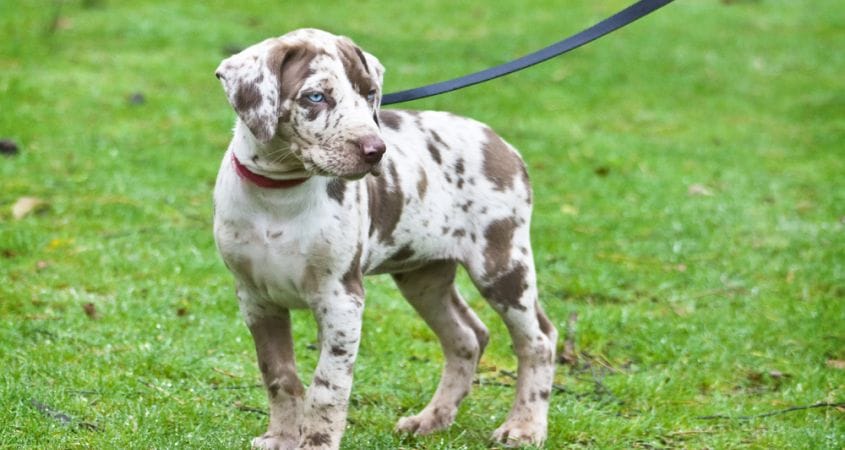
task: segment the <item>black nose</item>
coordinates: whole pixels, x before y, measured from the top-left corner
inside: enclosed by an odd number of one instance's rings
[[[386,146],[383,140],[379,137],[375,135],[368,135],[357,139],[356,144],[360,150],[363,158],[368,164],[375,164],[379,162],[386,150]]]

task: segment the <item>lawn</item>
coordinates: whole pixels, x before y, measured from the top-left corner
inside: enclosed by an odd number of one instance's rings
[[[524,153],[536,193],[532,229],[542,303],[562,336],[547,448],[845,448],[845,22],[845,8],[836,0],[682,0],[589,46],[507,78],[399,107],[448,110],[487,122]],[[348,35],[387,66],[386,91],[404,89],[485,68],[539,48],[586,27],[627,5],[625,0],[453,2],[442,0],[391,2],[135,1],[0,1],[0,137],[17,145],[0,159],[0,448],[243,448],[266,428],[265,398],[248,331],[239,316],[231,278],[216,253],[211,232],[211,190],[234,119],[213,69],[229,52],[306,25]],[[487,437],[504,418],[511,399],[515,362],[501,321],[461,275],[462,291],[492,332],[492,341],[480,364],[476,386],[450,430],[423,438],[392,434],[397,418],[423,407],[435,388],[442,361],[436,339],[385,277],[368,278],[364,333],[343,449],[480,449],[492,447]],[[316,332],[309,312],[294,313],[297,357],[307,383],[316,359]],[[24,196],[42,202],[16,219],[13,207]]]

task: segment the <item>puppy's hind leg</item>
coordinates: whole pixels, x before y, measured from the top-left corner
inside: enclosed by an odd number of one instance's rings
[[[423,435],[448,427],[454,420],[460,402],[469,393],[477,364],[488,339],[487,329],[461,298],[454,285],[456,263],[449,261],[433,263],[411,272],[395,274],[394,278],[401,292],[439,338],[446,361],[437,390],[427,406],[419,414],[399,419],[395,430]]]
[[[490,305],[500,314],[508,329],[518,361],[516,397],[506,421],[493,433],[493,439],[506,445],[542,445],[547,436],[547,415],[554,374],[554,357],[557,332],[541,308],[537,299],[536,278],[526,225],[514,228],[511,243],[490,239],[485,250],[466,267],[472,279]]]

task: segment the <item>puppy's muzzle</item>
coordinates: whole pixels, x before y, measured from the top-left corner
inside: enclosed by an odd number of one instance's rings
[[[379,163],[386,150],[386,146],[383,140],[379,137],[375,135],[367,135],[356,139],[355,144],[360,152],[361,156],[366,163],[373,165]]]

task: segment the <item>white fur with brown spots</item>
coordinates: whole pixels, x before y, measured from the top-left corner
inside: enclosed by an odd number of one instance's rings
[[[523,162],[515,150],[482,123],[447,113],[388,110],[379,112],[383,68],[375,57],[358,49],[349,39],[309,28],[265,41],[223,61],[216,72],[238,117],[233,138],[224,157],[215,188],[214,235],[223,260],[234,275],[241,312],[253,336],[270,404],[269,431],[252,442],[256,448],[338,448],[344,428],[354,365],[359,343],[364,302],[363,274],[391,273],[402,293],[439,337],[446,361],[440,383],[430,403],[418,414],[398,420],[397,431],[425,434],[450,426],[462,399],[469,393],[478,361],[489,338],[487,329],[454,288],[456,266],[464,266],[477,288],[507,324],[518,359],[516,397],[507,419],[493,434],[494,439],[506,445],[543,444],[547,431],[547,413],[553,379],[556,332],[538,304],[533,260],[529,238],[531,192]],[[289,309],[311,308],[319,329],[320,357],[308,390],[297,377],[290,327]],[[274,179],[306,178],[301,184],[285,189],[262,188],[239,175],[233,163],[233,154],[250,172]]]

